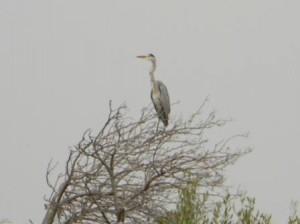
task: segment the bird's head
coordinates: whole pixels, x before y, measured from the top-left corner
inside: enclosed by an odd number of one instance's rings
[[[155,56],[154,55],[150,53],[151,54],[145,55],[141,55],[136,57],[139,58],[144,59],[148,61],[155,62],[156,60]]]

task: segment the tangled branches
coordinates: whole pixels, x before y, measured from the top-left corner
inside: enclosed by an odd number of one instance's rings
[[[166,212],[175,202],[176,191],[191,181],[197,179],[203,187],[221,185],[223,180],[222,171],[228,165],[235,162],[245,151],[233,151],[228,147],[228,141],[223,141],[209,148],[204,134],[207,129],[225,125],[225,121],[216,119],[214,113],[210,113],[203,120],[202,107],[197,111],[186,121],[177,120],[172,122],[166,130],[157,129],[157,118],[151,107],[144,108],[139,119],[135,120],[128,117],[125,105],[114,109],[110,105],[107,121],[97,135],[93,135],[90,131],[86,132],[77,146],[70,151],[64,174],[60,174],[55,184],[51,184],[49,178],[52,168],[49,164],[47,175],[47,182],[53,191],[48,200],[47,211],[42,224],[52,224],[55,218],[59,223],[142,223],[155,218]]]

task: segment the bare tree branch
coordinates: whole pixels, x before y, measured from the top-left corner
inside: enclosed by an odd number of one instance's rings
[[[47,224],[52,224],[55,218],[61,223],[104,223],[109,224],[118,222],[131,223],[143,223],[147,220],[156,218],[172,207],[176,200],[177,191],[191,181],[197,179],[203,188],[215,188],[222,185],[224,168],[233,163],[241,156],[249,151],[245,150],[232,150],[229,145],[234,139],[242,136],[234,136],[223,140],[211,147],[205,134],[205,130],[223,126],[227,121],[214,118],[216,113],[212,112],[205,116],[203,112],[204,102],[200,107],[187,121],[177,120],[173,121],[167,129],[156,129],[157,123],[156,113],[149,107],[143,109],[139,118],[135,120],[127,115],[126,106],[123,105],[114,110],[110,102],[108,117],[102,129],[94,137],[89,130],[85,132],[80,142],[70,151],[64,175],[59,178],[60,186],[50,184],[49,175],[52,171],[52,166],[48,166],[47,175],[47,183],[53,192],[48,200],[47,212],[42,223]]]

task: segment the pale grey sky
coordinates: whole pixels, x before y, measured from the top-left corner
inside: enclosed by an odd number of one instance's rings
[[[172,112],[172,116],[183,114],[195,110],[206,96],[210,95],[210,104],[221,116],[234,118],[230,130],[235,133],[250,131],[251,135],[247,142],[255,148],[254,152],[240,160],[237,164],[228,170],[228,183],[248,191],[249,195],[256,196],[258,207],[267,212],[272,213],[277,223],[284,223],[289,213],[290,200],[300,200],[299,156],[300,114],[299,87],[300,59],[299,0],[212,0],[208,1],[154,0],[149,1],[133,0],[87,0],[0,0],[0,97],[1,105],[0,128],[1,143],[0,172],[1,179],[0,196],[0,218],[8,218],[17,223],[25,223],[30,217],[38,223],[44,214],[43,196],[49,193],[44,177],[47,164],[51,158],[63,162],[66,158],[68,147],[76,144],[84,130],[100,128],[106,115],[108,99],[112,99],[115,106],[126,101],[132,114],[137,114],[140,108],[150,103],[150,84],[146,65],[134,57],[139,54],[154,52],[158,59],[157,78],[163,80],[168,87],[172,101],[182,101]]]

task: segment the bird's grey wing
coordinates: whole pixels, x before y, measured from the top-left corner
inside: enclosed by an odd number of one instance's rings
[[[170,111],[170,100],[167,88],[163,82],[159,81],[157,81],[158,83],[159,88],[160,92],[160,100],[166,114],[167,115],[169,115]]]

